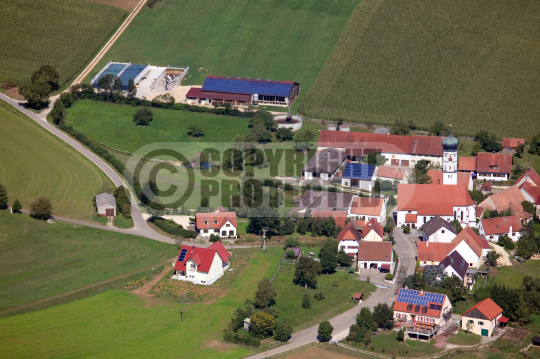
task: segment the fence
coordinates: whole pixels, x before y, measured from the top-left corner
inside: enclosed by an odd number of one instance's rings
[[[272,283],[278,272],[280,268],[281,267],[283,262],[280,261],[270,281]]]

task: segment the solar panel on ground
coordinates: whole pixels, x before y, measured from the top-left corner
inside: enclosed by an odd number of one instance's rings
[[[276,82],[266,82],[244,79],[234,79],[212,78],[206,78],[206,79],[203,85],[202,91],[216,92],[224,92],[235,93],[252,94],[256,93],[260,95],[288,97],[292,89],[293,84],[289,84]]]
[[[180,255],[178,259],[179,262],[183,262],[187,253],[187,250],[186,249],[182,249]]]

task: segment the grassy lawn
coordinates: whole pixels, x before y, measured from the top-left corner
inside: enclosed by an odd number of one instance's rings
[[[251,353],[246,347],[221,344],[222,331],[236,309],[245,299],[253,297],[257,282],[263,277],[270,277],[275,270],[279,257],[270,251],[265,254],[258,252],[252,255],[247,263],[246,268],[231,285],[210,303],[190,303],[184,305],[184,321],[180,321],[181,303],[156,299],[146,300],[128,292],[118,291],[110,291],[72,303],[32,313],[0,319],[0,344],[4,356],[11,358],[25,358],[32,356],[43,358],[70,358],[77,357],[84,353],[85,357],[117,358],[121,357],[142,358],[167,358],[176,357],[201,359],[220,358],[241,358]],[[29,341],[33,342],[31,346],[25,345]]]
[[[126,15],[126,11],[116,7],[82,0],[51,0],[49,1],[25,1],[16,3],[2,1],[0,16],[0,48],[4,49],[0,53],[0,82],[11,81],[18,83],[28,81],[32,73],[44,64],[54,65],[60,74],[60,83],[63,84],[80,71]]]
[[[391,125],[398,118],[412,120],[421,128],[429,128],[437,119],[446,124],[452,124],[456,134],[473,134],[486,128],[500,139],[507,137],[531,139],[538,131],[536,114],[540,107],[535,95],[540,89],[540,46],[521,46],[536,39],[537,22],[535,14],[540,10],[540,3],[521,0],[514,2],[497,2],[486,8],[484,3],[476,1],[433,2],[388,0],[383,2],[375,0],[363,0],[356,9],[324,67],[311,88],[302,99],[298,108],[301,113],[317,118],[342,118],[347,121],[368,122]]]
[[[385,355],[389,355],[396,354],[400,356],[414,356],[434,354],[442,350],[429,343],[422,341],[408,340],[404,342],[397,341],[397,331],[383,331],[378,333],[377,333],[370,345],[366,348],[362,343],[347,343],[349,345],[366,350],[371,350],[371,347],[374,347],[374,352],[381,353],[383,349]]]
[[[528,164],[530,166],[534,168],[537,173],[540,173],[540,156],[538,155],[529,154],[528,151],[524,151],[527,152],[522,156],[524,157],[520,158],[513,157],[513,162],[514,164],[518,164],[524,167]],[[537,231],[539,231],[538,228]]]
[[[473,333],[468,334],[467,332],[463,330],[458,330],[460,331],[456,334],[451,336],[446,342],[451,344],[464,345],[474,345],[480,343],[482,337]]]
[[[158,3],[153,9],[144,8],[94,69],[91,76],[98,72],[109,60],[146,64],[150,62],[154,64],[191,67],[184,84],[202,84],[207,75],[233,76],[293,81],[300,83],[302,95],[308,90],[322,68],[359,0],[344,1],[264,0],[255,1],[203,0],[198,1],[178,0],[170,0]]]
[[[132,218],[126,218],[121,215],[117,216],[115,216],[113,220],[113,225],[118,228],[128,229],[133,227],[134,226]]]
[[[17,198],[26,210],[37,196],[45,196],[50,198],[56,215],[91,221],[94,212],[92,206],[92,198],[104,189],[114,188],[112,182],[91,162],[62,141],[51,134],[36,123],[0,100],[0,183],[4,184],[8,191],[10,206]]]
[[[290,264],[283,264],[278,274],[274,280],[273,285],[276,289],[278,294],[276,307],[279,311],[279,318],[284,322],[291,325],[295,332],[309,327],[334,316],[353,307],[354,305],[351,300],[352,294],[356,292],[364,293],[365,297],[369,296],[371,292],[375,291],[376,287],[371,284],[357,280],[358,276],[354,276],[344,272],[339,271],[331,275],[322,275],[317,278],[317,289],[306,289],[293,283],[294,273],[294,265]],[[309,310],[301,307],[303,295],[306,291],[310,298],[312,306]],[[320,301],[313,298],[314,294],[322,291],[326,298]],[[334,282],[338,286],[331,286]]]
[[[499,284],[503,284],[510,287],[518,287],[521,285],[522,281],[525,276],[530,275],[540,276],[540,261],[528,260],[524,264],[511,266],[502,267],[498,268],[498,273],[494,280],[494,283]]]
[[[134,236],[86,227],[76,226],[59,222],[52,224],[32,219],[24,214],[11,214],[6,211],[0,211],[0,301],[0,309],[8,308],[63,293],[126,273],[153,265],[176,255],[177,251],[175,246]]]
[[[475,304],[476,304],[476,301],[473,296],[466,296],[466,300],[461,300],[457,302],[453,305],[453,312],[459,314],[463,313]]]

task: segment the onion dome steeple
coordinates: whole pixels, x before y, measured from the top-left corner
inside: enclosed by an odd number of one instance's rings
[[[452,135],[451,128],[451,124],[450,127],[450,132],[448,136],[442,141],[443,150],[457,150],[459,143],[458,139]]]

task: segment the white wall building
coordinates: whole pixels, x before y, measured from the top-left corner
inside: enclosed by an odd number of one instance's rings
[[[485,236],[488,241],[493,242],[497,242],[501,235],[506,235],[511,238],[514,242],[518,241],[521,235],[521,231],[523,227],[519,217],[515,216],[506,216],[480,220],[478,227],[480,234]]]
[[[195,215],[196,221],[197,231],[200,237],[205,239],[209,238],[211,234],[217,235],[221,238],[237,238],[237,229],[236,212],[219,212],[207,213],[198,213]]]
[[[179,280],[188,281],[197,284],[209,285],[213,283],[223,275],[229,266],[230,253],[224,248],[219,240],[207,248],[203,248],[192,246],[182,246],[178,257],[174,267],[175,275],[171,278]]]

